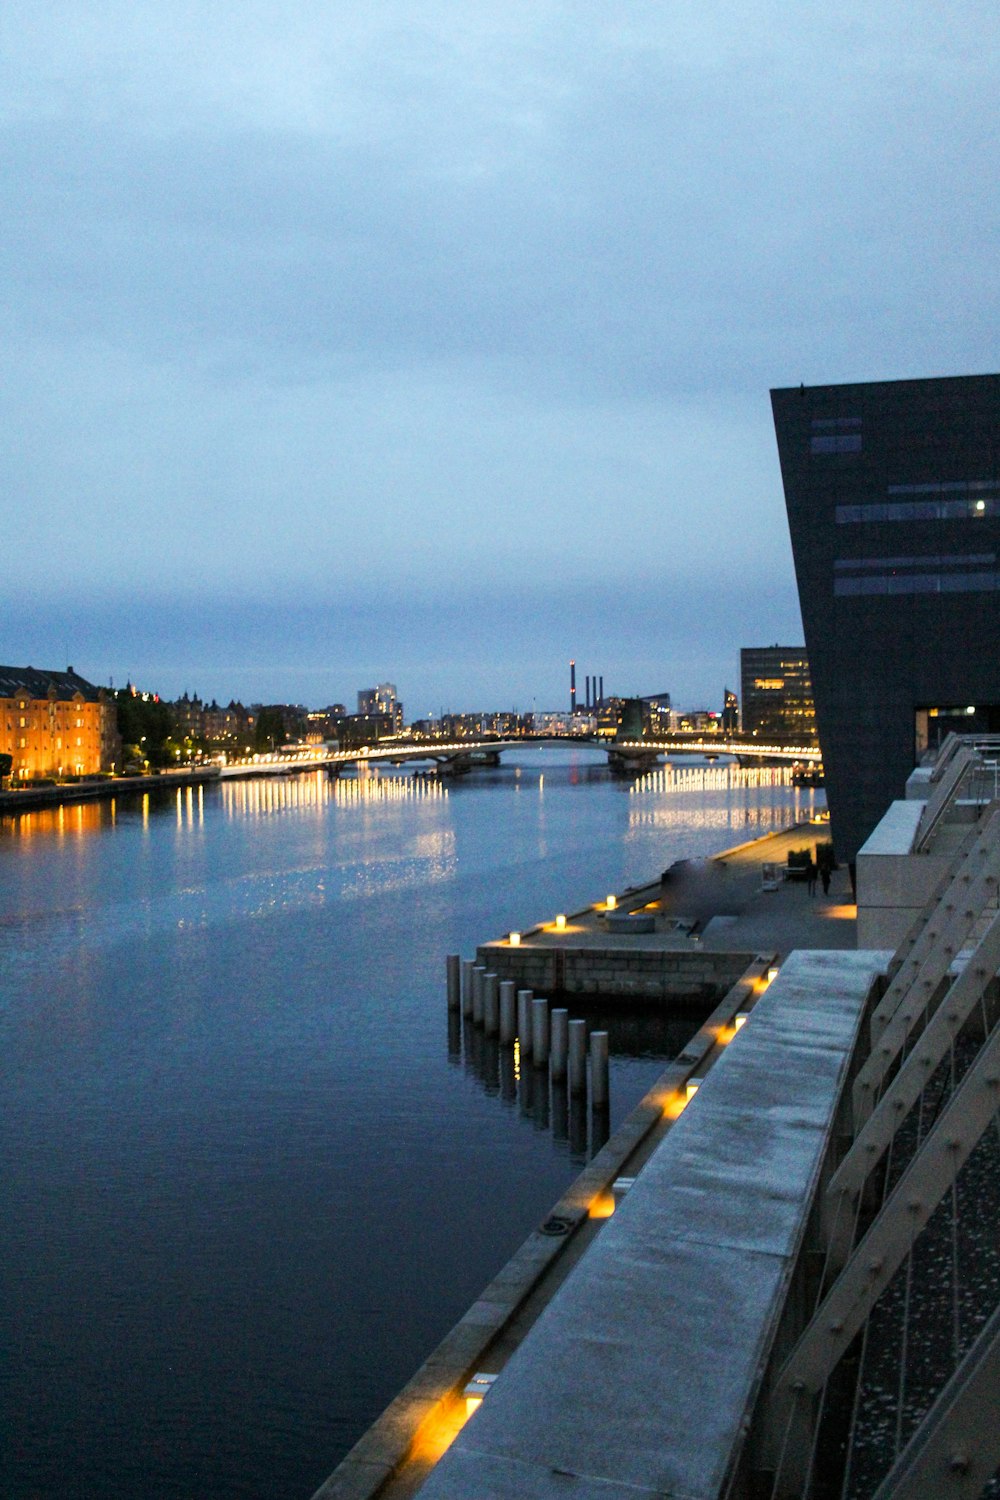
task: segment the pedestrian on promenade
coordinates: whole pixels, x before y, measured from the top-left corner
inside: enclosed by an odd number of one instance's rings
[[[820,877],[824,896],[829,896],[831,877],[831,871],[828,863],[824,862],[820,869]]]
[[[815,897],[817,878],[817,865],[814,859],[810,856],[806,869],[806,874],[807,892],[810,897]]]

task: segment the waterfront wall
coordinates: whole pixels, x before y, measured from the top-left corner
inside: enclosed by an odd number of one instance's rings
[[[120,795],[137,792],[148,793],[152,791],[201,784],[218,780],[218,768],[199,768],[154,775],[123,777],[108,777],[104,779],[62,783],[49,786],[18,789],[0,793],[0,815],[10,815],[68,803],[112,798]]]
[[[542,945],[522,944],[519,948],[503,942],[490,942],[477,947],[476,962],[504,980],[549,996],[596,996],[625,1000],[671,1000],[699,1005],[713,1002],[731,988],[759,955],[751,952],[717,952],[657,948]]]

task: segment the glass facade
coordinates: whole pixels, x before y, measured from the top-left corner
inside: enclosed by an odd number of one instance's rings
[[[775,646],[744,648],[741,652],[742,731],[768,741],[813,745],[816,739],[815,712],[808,659],[804,646]]]

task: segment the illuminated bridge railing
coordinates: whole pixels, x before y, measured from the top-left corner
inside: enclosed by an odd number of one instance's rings
[[[511,738],[449,741],[383,742],[364,748],[323,753],[322,761],[332,764],[352,764],[360,761],[437,759],[518,749],[542,748],[556,744],[598,749],[611,756],[653,757],[672,754],[720,755],[777,760],[814,766],[821,764],[821,751],[815,746],[773,745],[727,738],[693,739],[681,736],[654,740],[623,740],[577,735],[547,735]]]

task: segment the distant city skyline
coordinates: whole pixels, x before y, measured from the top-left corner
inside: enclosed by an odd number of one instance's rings
[[[221,607],[198,610],[187,625],[168,608],[148,619],[149,605],[119,612],[128,644],[110,649],[101,642],[112,621],[72,618],[67,611],[45,609],[37,621],[28,609],[16,631],[25,649],[6,653],[27,664],[61,670],[69,664],[93,682],[123,688],[126,680],[174,698],[186,693],[252,702],[353,703],[362,685],[388,678],[397,683],[409,717],[486,708],[563,709],[571,698],[568,665],[574,652],[554,656],[543,639],[533,639],[535,620],[520,600],[514,600],[505,648],[493,667],[490,619],[478,618],[471,603],[467,613],[412,605],[392,661],[380,654],[373,616],[362,603],[335,613],[299,608],[290,621],[264,622],[264,635],[291,646],[284,661],[279,647],[270,662],[249,668],[238,663],[241,630],[255,628],[255,620]],[[660,656],[661,623],[653,600],[639,600],[617,635],[610,626],[606,644],[597,640],[592,658],[576,653],[580,703],[585,672],[602,673],[606,693],[627,696],[668,691],[679,706],[721,706],[724,687],[738,688],[740,648],[770,642],[742,639],[702,642],[696,620],[693,634],[677,641],[676,654]],[[740,600],[716,600],[710,585],[698,594],[700,609],[738,623]],[[450,630],[463,630],[479,653],[473,671],[450,655]],[[338,649],[324,662],[326,633],[356,643],[357,659]],[[294,642],[301,642],[303,659],[294,661]],[[626,637],[633,629],[638,637],[632,649]],[[111,660],[125,665],[112,671]]]
[[[292,11],[269,0],[165,7],[141,0],[30,6],[14,2],[0,17],[4,336],[0,339],[5,586],[0,628],[5,659],[206,694],[324,703],[389,676],[414,716],[443,708],[562,706],[566,660],[603,674],[608,692],[672,691],[678,703],[720,703],[743,646],[803,639],[768,398],[771,386],[985,372],[996,364],[995,150],[983,104],[997,89],[995,9],[975,0],[955,18],[924,0],[899,13],[850,0],[841,6],[758,4],[645,8],[515,0],[501,8],[305,0]]]

